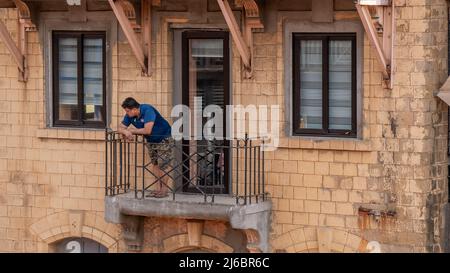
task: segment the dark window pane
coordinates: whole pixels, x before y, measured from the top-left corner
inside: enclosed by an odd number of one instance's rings
[[[209,105],[217,105],[224,109],[225,109],[224,64],[224,44],[223,39],[189,39],[189,105],[194,105],[194,98],[199,96],[202,100],[202,109]],[[216,130],[223,130],[223,128],[219,128],[220,124],[216,124]],[[205,117],[203,122],[208,121]]]
[[[207,106],[212,105],[216,105],[225,110],[225,87],[224,82],[225,78],[224,63],[224,39],[189,39],[189,105],[194,106],[194,99],[202,98],[202,111]],[[203,140],[199,141],[193,140],[190,143],[190,152],[196,162],[190,161],[190,179],[197,182],[198,185],[206,187],[215,185],[216,189],[224,190],[222,166],[219,162],[223,162],[224,153],[213,152],[212,142]],[[223,128],[219,128],[220,124],[215,124],[215,130],[224,130]],[[207,118],[203,118],[203,123],[207,122]],[[191,124],[195,124],[193,118]],[[216,172],[214,176],[212,172]],[[216,181],[212,181],[214,177]]]
[[[327,34],[308,33],[306,34],[294,34],[294,71],[293,88],[294,92],[293,113],[294,124],[293,129],[296,134],[313,135],[346,136],[352,137],[356,136],[355,120],[356,85],[355,48],[355,35],[339,33]]]
[[[85,120],[96,121],[101,121],[105,118],[102,117],[103,99],[103,58],[103,39],[99,38],[86,38],[83,43],[84,47],[83,65],[84,71],[83,75],[84,91],[84,102]]]
[[[78,82],[77,73],[78,60],[77,49],[77,38],[60,38],[58,46],[59,48],[58,56],[59,62],[58,66],[59,68],[59,79],[58,77],[59,85],[59,120],[78,120],[78,98],[77,93],[78,87],[77,80]]]
[[[223,39],[190,39],[190,60],[189,65],[190,97],[192,101],[193,96],[202,97],[203,101],[203,107],[213,104],[215,105],[224,106],[224,89],[223,44]]]
[[[105,59],[104,33],[90,32],[83,33],[79,32],[56,32],[53,34],[55,43],[53,52],[54,66],[54,81],[53,85],[54,105],[54,125],[58,126],[81,127],[103,127],[105,119],[104,114],[106,112],[104,103],[105,99]]]
[[[344,40],[329,41],[329,128],[339,130],[352,130],[352,41]]]
[[[314,129],[322,129],[322,60],[322,40],[302,40],[300,47],[300,120],[299,128]]]

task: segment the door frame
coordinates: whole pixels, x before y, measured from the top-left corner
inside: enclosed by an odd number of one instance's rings
[[[189,106],[189,39],[223,39],[223,49],[224,85],[224,104],[223,115],[224,145],[228,145],[229,142],[226,138],[226,129],[228,125],[226,122],[226,106],[230,104],[231,90],[231,78],[230,43],[229,32],[221,30],[213,30],[207,29],[203,30],[195,29],[186,29],[181,32],[181,44],[180,42],[181,50],[181,89],[182,104],[188,106]],[[206,191],[207,194],[228,194],[232,192],[231,187],[230,175],[231,167],[231,160],[232,152],[230,148],[225,154],[224,165],[224,188],[225,192],[220,191],[220,188],[214,191]],[[189,141],[183,140],[183,153],[189,154]],[[198,193],[198,189],[191,188],[187,185],[183,185],[183,192],[191,192]],[[189,172],[183,163],[182,169],[182,173]],[[184,174],[181,183],[185,183]],[[183,154],[180,160],[185,160]],[[178,50],[175,45],[175,50]]]

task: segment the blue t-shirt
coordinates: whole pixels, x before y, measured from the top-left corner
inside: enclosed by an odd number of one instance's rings
[[[122,123],[128,127],[131,123],[138,129],[144,128],[144,125],[149,122],[154,122],[154,125],[151,134],[146,136],[147,141],[153,143],[159,143],[166,138],[170,137],[171,133],[171,127],[167,121],[161,115],[152,105],[145,104],[141,104],[139,110],[140,108],[140,116],[131,118],[125,115]]]

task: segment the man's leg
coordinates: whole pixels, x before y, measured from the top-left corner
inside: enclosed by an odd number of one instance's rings
[[[160,165],[155,165],[154,168],[155,174],[157,175],[157,179],[159,179],[158,185],[159,183],[159,190],[157,193],[161,195],[166,195],[168,190],[168,188],[169,176],[158,166]]]
[[[172,150],[174,143],[172,137],[167,139],[163,140],[163,142],[159,145],[157,153],[158,153],[158,162],[157,167],[159,171],[161,180],[160,181],[160,191],[161,195],[166,195],[169,188],[170,177],[169,175],[172,171],[171,167],[172,157]]]
[[[147,143],[146,145],[148,150],[148,152],[152,166],[152,173],[156,180],[159,188],[159,190],[153,190],[150,196],[161,195],[162,186],[162,182],[164,178],[162,180],[163,173],[160,168],[158,164],[158,150],[157,145],[151,143]]]
[[[153,172],[156,178],[159,185],[159,190],[155,191],[154,197],[161,197],[166,195],[168,191],[169,187],[171,168],[173,141],[171,138],[165,140],[161,143],[156,144],[152,144],[148,143],[147,146],[149,150],[149,153],[153,167]]]

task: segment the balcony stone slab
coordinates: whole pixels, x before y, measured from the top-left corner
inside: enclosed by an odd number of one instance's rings
[[[208,195],[206,203],[203,195],[191,194],[181,194],[171,195],[165,198],[147,198],[142,199],[136,198],[134,191],[114,196],[109,196],[105,197],[105,219],[108,222],[124,225],[124,237],[131,247],[139,248],[143,238],[143,217],[162,217],[205,220],[216,220],[229,222],[232,228],[243,230],[247,237],[255,238],[254,234],[257,234],[257,239],[248,240],[247,248],[263,252],[269,252],[269,234],[272,205],[270,200],[248,203],[244,205],[236,204],[236,198],[225,195],[215,195],[213,201],[211,196]]]

